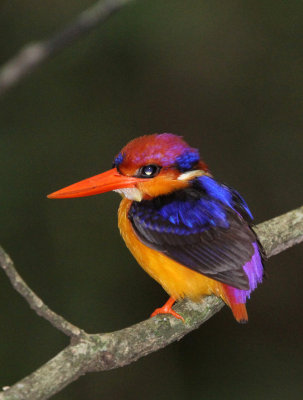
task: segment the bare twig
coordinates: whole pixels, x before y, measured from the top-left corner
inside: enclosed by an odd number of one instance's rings
[[[208,296],[200,303],[195,303],[185,300],[177,304],[176,309],[186,319],[184,324],[173,317],[161,316],[156,317],[116,332],[100,334],[82,335],[75,343],[70,345],[36,371],[0,394],[0,400],[42,400],[47,399],[83,374],[93,371],[107,370],[123,366],[168,345],[174,341],[178,340],[191,331],[197,328],[208,319],[222,308],[224,304],[220,299],[214,296]],[[267,257],[277,254],[297,243],[303,242],[303,207],[260,224],[256,228],[259,239],[264,248]],[[3,264],[3,255],[0,261]],[[6,265],[8,260],[4,259]]]
[[[76,337],[83,336],[84,332],[80,329],[67,321],[61,316],[52,311],[49,307],[45,305],[41,299],[35,294],[21,277],[16,270],[12,261],[8,254],[0,246],[0,264],[2,268],[5,272],[16,291],[23,296],[30,306],[37,314],[50,322],[53,326],[67,335],[72,337]]]
[[[108,19],[112,15],[128,3],[135,0],[99,0],[94,5],[83,12],[68,26],[65,29],[46,40],[33,43],[27,45],[18,52],[14,57],[1,67],[0,72],[0,96],[12,87],[18,83],[26,76],[32,72],[43,63],[57,53]]]

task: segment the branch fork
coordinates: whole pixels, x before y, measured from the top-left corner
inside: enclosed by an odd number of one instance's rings
[[[82,375],[89,372],[102,371],[124,366],[160,349],[181,338],[205,322],[222,308],[224,304],[222,300],[214,296],[205,297],[201,303],[194,303],[188,300],[184,300],[175,305],[175,310],[184,317],[185,323],[172,317],[160,315],[134,325],[115,332],[96,334],[88,334],[82,329],[72,324],[49,308],[29,287],[17,272],[11,259],[4,250],[0,247],[0,265],[10,280],[14,288],[21,294],[36,313],[47,320],[56,328],[71,338],[71,344],[33,373],[11,387],[5,387],[0,394],[0,400],[43,400],[49,398]],[[303,206],[297,209],[258,225],[254,228],[268,258],[294,245],[303,241]]]

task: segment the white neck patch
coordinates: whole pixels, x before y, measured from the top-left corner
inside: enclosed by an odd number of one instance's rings
[[[139,189],[135,188],[126,188],[122,189],[118,189],[113,191],[116,192],[120,194],[128,199],[136,201],[141,201],[143,197],[143,195],[141,191]]]
[[[189,180],[196,177],[201,176],[207,174],[204,171],[200,170],[195,170],[193,171],[189,171],[182,174],[176,179],[181,180]]]

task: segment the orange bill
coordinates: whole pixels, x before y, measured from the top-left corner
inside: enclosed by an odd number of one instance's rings
[[[49,198],[56,198],[60,199],[65,198],[72,198],[89,196],[106,192],[118,189],[129,188],[135,188],[138,182],[146,181],[145,179],[127,176],[120,174],[116,168],[113,169],[86,179],[71,185],[52,193],[47,196]]]

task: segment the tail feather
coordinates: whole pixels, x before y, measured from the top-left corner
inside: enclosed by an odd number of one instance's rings
[[[222,284],[224,292],[223,299],[230,307],[236,320],[241,323],[244,323],[248,321],[248,317],[245,303],[250,296],[251,292],[256,289],[257,285],[262,282],[263,273],[263,266],[257,242],[256,241],[253,245],[255,249],[254,255],[252,256],[251,260],[246,263],[243,268],[247,275],[248,276],[250,289],[248,290],[243,290],[232,287],[226,284]]]
[[[244,323],[248,322],[248,316],[246,308],[246,305],[243,303],[231,303],[230,306],[234,316],[238,323]]]
[[[246,299],[244,296],[243,300],[241,300],[245,302],[240,302],[236,295],[235,290],[239,290],[234,288],[233,288],[225,284],[222,284],[223,290],[224,295],[221,295],[224,301],[231,309],[235,319],[240,323],[244,323],[248,322],[248,316],[245,303]]]

